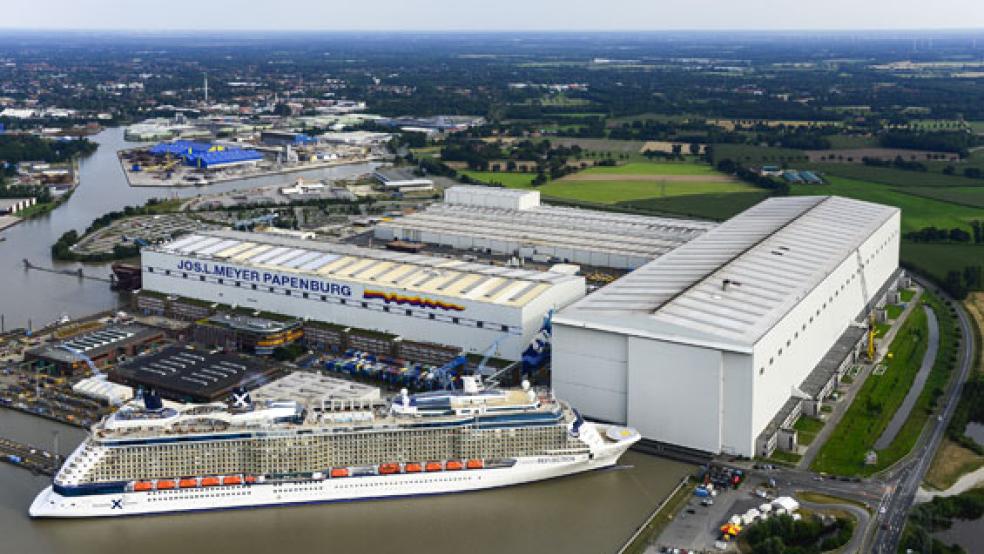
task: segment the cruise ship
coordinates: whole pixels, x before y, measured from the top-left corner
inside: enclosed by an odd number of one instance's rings
[[[374,499],[462,492],[521,484],[609,467],[641,436],[630,428],[585,421],[578,412],[546,390],[535,389],[525,382],[517,389],[484,388],[479,378],[468,377],[460,390],[410,394],[405,389],[388,401],[325,400],[313,406],[294,401],[252,401],[245,391],[228,403],[165,406],[154,393],[144,394],[92,427],[90,436],[70,455],[50,485],[36,497],[29,510],[31,517],[102,517]]]

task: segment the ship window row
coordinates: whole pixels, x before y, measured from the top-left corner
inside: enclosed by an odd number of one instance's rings
[[[416,317],[429,320],[473,327],[481,329],[490,328],[499,330],[507,333],[511,332],[517,334],[521,333],[521,328],[503,324],[454,316],[448,316],[423,310],[406,309],[401,307],[399,312],[409,317]],[[313,295],[307,292],[296,294],[304,299],[318,298],[323,302],[335,303],[346,306],[359,306],[363,309],[392,313],[392,307],[383,303],[360,301],[362,302],[349,302],[349,299],[325,295]],[[259,286],[255,283],[250,283],[250,289],[254,291],[264,290],[269,293],[293,296],[298,292],[291,289],[268,286]],[[227,284],[224,278],[211,278],[200,274],[197,279],[201,282],[212,281],[219,285],[241,287],[243,283],[239,281],[231,281]],[[187,280],[190,274],[182,272],[180,277]],[[171,270],[164,270],[164,275],[171,276]],[[152,273],[155,268],[148,266],[147,270]]]

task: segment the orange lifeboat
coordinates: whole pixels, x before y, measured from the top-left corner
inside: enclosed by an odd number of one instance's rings
[[[203,487],[216,486],[220,484],[220,481],[218,477],[206,477],[202,479],[201,484]]]
[[[333,468],[330,472],[330,478],[343,478],[349,476],[349,470],[346,468]]]
[[[399,464],[393,463],[384,463],[379,466],[379,473],[382,475],[388,475],[392,474],[399,473],[400,469]]]
[[[443,468],[441,462],[427,462],[424,469],[428,472],[432,472],[441,471]]]
[[[460,461],[454,460],[450,460],[452,461],[447,461],[445,466],[446,470],[451,471],[455,471],[463,469],[463,465]]]
[[[148,491],[152,489],[153,487],[152,483],[148,481],[139,481],[133,484],[133,490],[139,492]]]
[[[222,479],[222,485],[238,485],[242,484],[243,480],[240,476],[227,476]]]
[[[164,479],[156,481],[156,486],[157,490],[168,490],[176,488],[176,484],[174,480]]]
[[[245,477],[245,482],[248,484],[253,484],[257,482],[257,478],[253,475],[249,475]]]
[[[422,471],[422,467],[420,463],[412,462],[405,464],[404,469],[405,473],[417,473]]]
[[[469,459],[466,464],[467,469],[471,470],[476,469],[483,469],[484,465],[483,461],[479,459]]]
[[[181,488],[194,488],[198,486],[198,482],[197,478],[184,478],[179,480],[178,486]]]

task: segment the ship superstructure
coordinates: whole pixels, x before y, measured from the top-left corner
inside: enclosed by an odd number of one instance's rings
[[[151,395],[144,405],[131,403],[92,427],[91,434],[66,461],[52,483],[33,503],[29,512],[36,517],[80,517],[124,515],[446,493],[513,485],[610,466],[639,436],[634,430],[585,422],[576,411],[546,390],[534,389],[525,383],[522,389],[485,389],[476,378],[467,378],[464,390],[411,394],[403,391],[388,402],[365,400],[325,400],[313,405],[290,401],[251,401],[248,394],[240,394],[233,403],[164,406]]]

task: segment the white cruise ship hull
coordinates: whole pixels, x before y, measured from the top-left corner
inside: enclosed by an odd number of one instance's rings
[[[591,454],[528,457],[518,458],[512,467],[500,468],[352,477],[228,486],[218,486],[188,489],[79,496],[62,496],[49,487],[40,493],[30,507],[29,514],[33,517],[69,518],[74,517],[108,517],[172,513],[176,512],[277,506],[297,504],[337,502],[456,493],[509,486],[555,478],[613,466],[635,440],[593,446]]]

